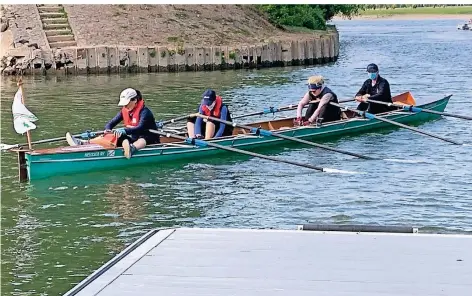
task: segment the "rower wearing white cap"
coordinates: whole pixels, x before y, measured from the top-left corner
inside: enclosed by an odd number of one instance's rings
[[[100,144],[108,148],[123,147],[125,157],[130,158],[138,150],[143,148],[148,144],[156,144],[160,142],[159,136],[148,131],[151,129],[156,130],[157,128],[154,116],[150,109],[146,107],[140,91],[132,88],[127,88],[121,92],[118,105],[122,107],[115,117],[106,124],[105,129],[105,136],[99,137],[86,141],[74,138],[70,133],[66,133],[66,139],[70,146],[81,145],[87,143],[93,143]],[[125,127],[116,129],[112,129],[122,121]]]

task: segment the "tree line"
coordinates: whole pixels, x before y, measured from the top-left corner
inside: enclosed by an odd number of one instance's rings
[[[435,8],[437,7],[458,6],[471,6],[467,4],[386,4],[372,5],[368,4],[370,5],[362,5],[364,10],[365,9],[385,9],[406,8],[412,8],[427,7],[431,7]]]
[[[369,9],[385,9],[408,8],[430,7],[463,6],[470,6],[465,4],[403,4],[353,5],[349,4],[329,5],[308,4],[298,5],[284,5],[268,4],[266,5],[255,5],[256,9],[267,17],[270,22],[278,27],[283,29],[287,27],[303,27],[314,30],[325,30],[327,26],[326,22],[334,16],[339,14],[348,18],[355,15],[359,14],[361,11]]]
[[[309,4],[301,5],[280,5],[271,4],[267,5],[256,5],[257,8],[267,16],[270,22],[279,27],[283,28],[284,26],[303,27],[315,30],[322,30],[326,29],[326,22],[336,15],[341,14],[347,17],[358,14],[360,10],[364,9],[363,5],[307,5]]]

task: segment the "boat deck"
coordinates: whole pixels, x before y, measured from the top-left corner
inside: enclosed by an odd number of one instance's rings
[[[178,228],[150,231],[64,295],[92,296],[147,295],[250,295],[331,296],[361,295],[365,296],[422,295],[472,295],[472,236],[462,235],[449,235],[390,233],[322,232],[318,231]]]

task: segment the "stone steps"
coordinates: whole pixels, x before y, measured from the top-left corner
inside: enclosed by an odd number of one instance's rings
[[[57,48],[77,46],[73,33],[72,29],[69,24],[67,14],[64,9],[63,5],[37,5],[37,7],[44,31],[48,41],[51,48]]]
[[[46,18],[50,19],[55,18],[64,18],[65,14],[66,13],[60,12],[43,12],[45,13],[40,12],[39,14],[41,18]]]
[[[58,29],[60,30],[55,29],[49,30],[50,29],[45,29],[44,32],[45,32],[47,37],[51,36],[60,35],[72,35],[72,31],[69,29]]]
[[[46,30],[70,30],[70,27],[68,23],[60,23],[44,24],[43,22],[43,29]]]
[[[50,42],[67,41],[73,41],[75,42],[74,36],[72,35],[54,35],[56,36],[51,36],[47,37],[49,42],[52,43]]]
[[[62,13],[64,10],[65,9],[61,6],[40,6],[42,7],[38,7],[39,13]]]
[[[66,41],[50,42],[49,44],[51,48],[61,48],[72,47],[77,46],[75,39],[74,41]]]
[[[69,25],[68,23],[68,19],[66,18],[41,18],[42,23],[45,24],[65,24]]]
[[[41,7],[52,6],[57,6],[62,7],[63,5],[62,4],[54,5],[50,5],[40,4],[35,5],[39,8]]]

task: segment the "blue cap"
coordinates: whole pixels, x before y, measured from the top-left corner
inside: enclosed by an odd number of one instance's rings
[[[372,63],[368,65],[367,68],[367,72],[372,73],[377,73],[379,70],[377,65]]]
[[[317,90],[322,88],[322,84],[308,84],[308,88],[311,90]]]
[[[214,90],[208,89],[203,93],[202,100],[202,104],[205,105],[209,106],[210,105],[216,100],[216,93]]]

